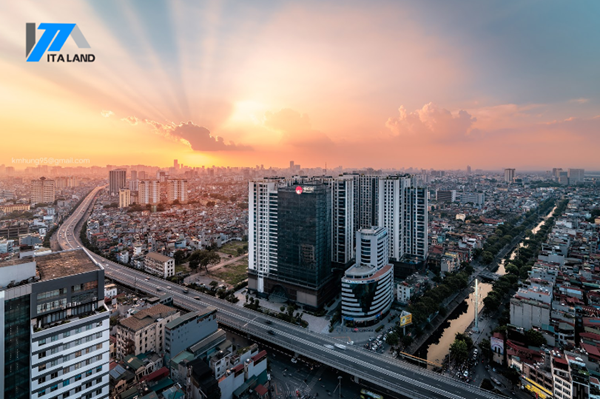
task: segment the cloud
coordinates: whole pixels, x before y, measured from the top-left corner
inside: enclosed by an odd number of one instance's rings
[[[578,99],[573,99],[569,100],[569,103],[585,104],[585,103],[589,102],[589,99],[585,98],[576,98]]]
[[[463,110],[453,113],[445,109],[441,108],[430,102],[414,112],[407,112],[403,105],[399,107],[399,116],[387,118],[386,127],[392,131],[396,136],[410,136],[425,140],[429,139],[440,140],[444,140],[448,139],[455,140],[465,138],[469,135],[473,124],[477,120],[471,114]]]
[[[250,146],[238,145],[231,141],[228,143],[225,142],[223,137],[212,136],[209,130],[204,127],[196,125],[192,122],[177,124],[165,124],[147,119],[143,121],[154,128],[156,132],[166,137],[183,143],[190,146],[195,151],[249,151],[253,149]]]
[[[102,116],[107,118],[115,114],[112,111],[108,110],[103,110],[100,112]]]
[[[120,120],[127,122],[128,122],[132,125],[137,125],[140,121],[139,119],[134,116],[128,116],[130,117],[123,118]]]
[[[319,146],[330,146],[334,144],[327,135],[317,130],[312,129],[311,123],[307,114],[303,114],[290,108],[285,108],[275,112],[266,112],[264,118],[263,125],[269,129],[276,131],[282,134],[281,139],[283,143],[298,147]]]

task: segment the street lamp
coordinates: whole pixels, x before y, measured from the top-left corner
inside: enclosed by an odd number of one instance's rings
[[[338,398],[341,398],[341,388],[342,376],[340,376],[342,375],[338,376],[338,382],[339,380],[338,385],[339,390],[338,392],[339,394]]]

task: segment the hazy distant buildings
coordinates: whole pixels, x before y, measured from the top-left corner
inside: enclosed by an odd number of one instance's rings
[[[120,189],[119,192],[119,208],[121,208],[128,207],[131,203],[131,191],[128,189]]]
[[[181,179],[171,179],[167,181],[167,199],[169,203],[173,203],[176,199],[181,204],[187,203],[188,198],[187,185],[187,180]]]
[[[569,185],[574,185],[585,182],[584,181],[584,169],[573,169],[569,168],[568,171]]]
[[[505,182],[510,184],[514,182],[515,174],[515,169],[507,168],[508,169],[504,169],[504,180]]]
[[[139,180],[138,200],[141,205],[151,204],[155,204],[159,203],[160,199],[160,183],[156,180]]]
[[[34,205],[40,203],[52,204],[55,200],[55,181],[46,179],[45,177],[41,177],[40,179],[31,181],[31,194],[30,199],[31,205]]]
[[[436,192],[437,202],[440,203],[452,203],[456,201],[456,190],[437,190]]]
[[[123,188],[127,188],[126,171],[122,169],[117,169],[109,171],[109,193],[112,195],[119,195],[119,190]]]
[[[460,202],[463,204],[471,203],[479,206],[484,204],[485,200],[485,194],[481,193],[463,192],[461,195]]]

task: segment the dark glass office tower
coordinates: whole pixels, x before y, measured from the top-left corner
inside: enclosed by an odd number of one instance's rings
[[[25,399],[30,397],[30,333],[31,329],[30,320],[30,295],[24,295],[4,302],[4,338],[5,342],[4,347],[4,394],[6,398],[17,399]]]
[[[315,185],[295,185],[279,189],[278,202],[278,268],[276,276],[278,280],[301,286],[317,289],[331,277],[331,189],[322,183]]]

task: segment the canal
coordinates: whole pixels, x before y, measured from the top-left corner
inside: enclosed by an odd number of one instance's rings
[[[445,357],[449,352],[449,347],[454,341],[456,332],[465,332],[474,319],[474,301],[475,293],[471,292],[468,298],[451,313],[446,321],[428,338],[415,355],[433,362],[441,364]],[[483,305],[482,301],[492,289],[492,284],[488,283],[479,283],[479,311],[481,312]],[[533,234],[537,233],[546,220],[551,217],[556,208],[555,206],[532,230]],[[505,275],[505,259],[502,259],[495,273],[501,275]],[[509,257],[510,261],[516,257],[516,250],[513,250]],[[522,247],[526,237],[517,247]]]

